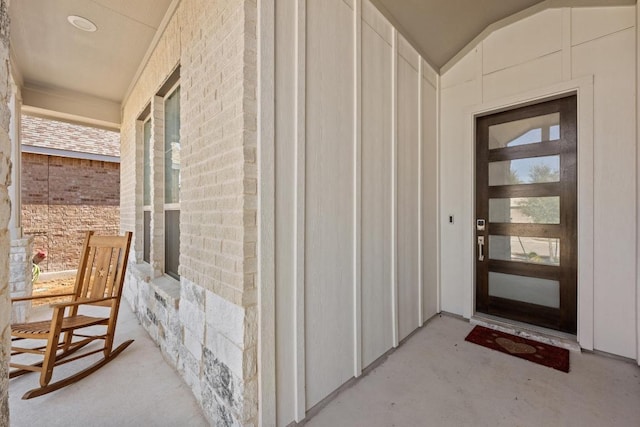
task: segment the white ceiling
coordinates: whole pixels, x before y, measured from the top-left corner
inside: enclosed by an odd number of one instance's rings
[[[73,98],[101,102],[113,111],[108,122],[117,126],[119,119],[114,112],[123,100],[168,10],[172,10],[179,0],[13,0],[10,4],[12,53],[23,84],[23,96],[26,101],[40,99],[40,94],[47,92],[64,95],[70,114],[77,114],[73,107]],[[492,23],[543,1],[541,0],[371,0],[376,5],[433,66],[440,68]],[[99,30],[93,33],[82,32],[67,23],[67,15],[79,15],[94,22]],[[56,100],[43,102],[44,109],[53,110]],[[617,2],[621,0],[581,0],[585,2]],[[94,116],[102,114],[96,106]],[[580,0],[566,0],[579,3]]]
[[[46,89],[63,89],[117,102],[121,101],[166,12],[171,0],[13,0],[10,5],[12,51],[25,84],[37,86]],[[67,20],[68,15],[77,15],[88,19],[97,25],[98,31],[91,33],[82,31],[70,25]]]

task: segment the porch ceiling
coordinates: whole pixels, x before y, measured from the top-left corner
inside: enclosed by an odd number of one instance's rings
[[[82,111],[90,111],[94,119],[118,124],[120,105],[167,11],[174,0],[33,0],[25,1],[17,0],[10,3],[12,57],[19,82],[23,87],[24,105],[50,110],[72,108],[69,103],[82,103]],[[96,32],[82,31],[70,25],[66,18],[71,15],[81,16],[93,22],[98,27]],[[64,111],[72,115],[75,111]]]

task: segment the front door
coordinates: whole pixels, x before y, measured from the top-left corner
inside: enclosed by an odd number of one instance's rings
[[[577,242],[577,166],[576,95],[476,118],[476,125],[476,311],[576,334]]]

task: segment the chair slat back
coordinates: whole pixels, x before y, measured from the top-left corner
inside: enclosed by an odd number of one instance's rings
[[[119,299],[124,279],[123,273],[127,262],[131,239],[131,232],[127,232],[124,236],[99,236],[90,231],[86,236],[76,279],[75,294],[77,299],[88,299],[114,297]],[[112,303],[108,302],[97,305],[109,305]]]

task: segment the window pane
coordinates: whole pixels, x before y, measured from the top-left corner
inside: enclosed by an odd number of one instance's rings
[[[165,213],[165,273],[179,280],[180,277],[178,273],[180,250],[180,229],[179,225],[180,219],[180,210],[167,210]]]
[[[180,89],[179,87],[165,100],[165,199],[165,203],[179,203],[180,176]]]
[[[560,297],[559,294],[559,281],[522,276],[491,272],[489,272],[489,295],[519,301],[555,308],[559,308]]]
[[[489,199],[489,222],[500,223],[523,223],[546,224],[560,224],[560,196],[553,197],[534,197],[512,198]]]
[[[551,114],[540,116],[494,125],[489,127],[489,149],[503,148],[556,140],[560,138],[560,113]]]
[[[144,200],[143,204],[147,206],[151,204],[151,172],[150,168],[151,150],[151,121],[147,120],[144,124],[143,136],[144,142],[144,155],[143,159],[144,167],[143,187],[144,195]]]
[[[502,185],[559,182],[560,156],[554,155],[555,156],[536,157],[513,160],[493,162],[489,163],[489,185],[492,186]]]
[[[150,263],[150,246],[151,224],[151,211],[144,211],[143,216],[144,214],[143,237],[144,235],[143,248],[143,261]]]
[[[560,240],[556,238],[525,237],[517,236],[501,236],[489,235],[489,258],[496,260],[517,261],[538,264],[543,264],[560,266]]]

